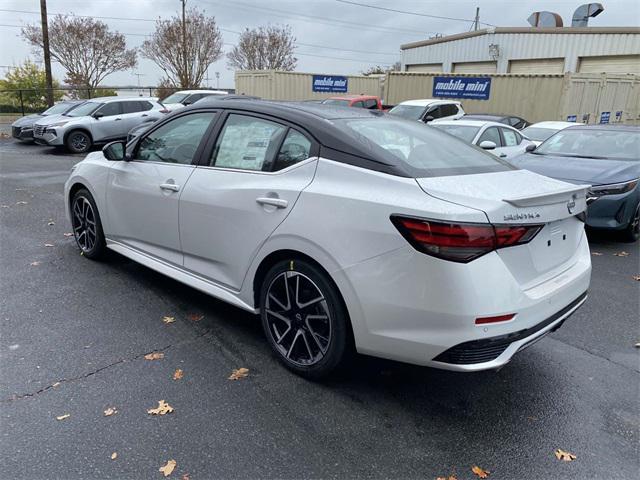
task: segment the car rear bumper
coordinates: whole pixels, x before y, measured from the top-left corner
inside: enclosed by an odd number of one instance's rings
[[[584,302],[590,282],[591,262],[586,236],[583,232],[578,247],[572,257],[541,283],[522,287],[495,251],[467,264],[454,264],[425,255],[410,248],[397,250],[342,270],[348,280],[354,295],[347,294],[345,298],[354,327],[356,346],[359,352],[405,362],[455,371],[474,371],[498,368],[507,363],[522,348],[556,328]],[[504,322],[476,325],[475,318],[497,316],[515,314],[515,318]]]

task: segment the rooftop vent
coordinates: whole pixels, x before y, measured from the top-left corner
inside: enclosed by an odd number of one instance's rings
[[[603,5],[599,3],[590,3],[588,4],[584,4],[577,8],[574,13],[572,19],[572,27],[584,27],[588,26],[588,22],[590,17],[595,17],[602,13],[604,9]]]
[[[533,12],[527,20],[533,27],[562,27],[563,23],[562,19],[560,15],[556,13],[547,11]]]

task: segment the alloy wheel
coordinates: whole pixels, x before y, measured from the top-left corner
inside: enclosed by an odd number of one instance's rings
[[[281,273],[274,278],[268,287],[265,304],[265,310],[268,330],[279,353],[288,361],[299,366],[311,366],[322,360],[329,348],[332,337],[332,320],[327,300],[318,285],[305,275],[292,269]]]
[[[93,249],[97,241],[96,218],[92,205],[86,197],[80,196],[74,201],[72,210],[73,222],[73,230],[76,241],[83,252],[88,252]]]
[[[81,133],[75,133],[70,137],[69,141],[74,151],[78,151],[79,152],[83,151],[88,148],[88,140],[86,135]]]

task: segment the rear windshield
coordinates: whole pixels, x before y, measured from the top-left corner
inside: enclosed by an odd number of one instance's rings
[[[528,127],[521,131],[525,136],[532,140],[539,141],[541,142],[552,136],[557,130],[547,128],[533,127]]]
[[[480,129],[479,127],[459,125],[440,124],[435,122],[430,125],[446,132],[468,143],[471,143]]]
[[[425,106],[407,105],[397,105],[391,109],[388,113],[399,116],[403,118],[414,120],[420,120],[426,107]]]
[[[603,159],[619,159],[640,161],[640,128],[636,131],[624,130],[568,129],[560,131],[541,145],[535,150],[535,154],[546,155],[571,156],[584,158]]]
[[[323,101],[322,100],[322,104],[333,105],[345,106],[349,106],[349,100],[341,99],[327,99]]]
[[[188,95],[189,94],[181,93],[175,93],[171,95],[162,100],[162,103],[167,104],[171,104],[180,103],[186,99]]]
[[[336,124],[356,141],[371,151],[373,157],[381,155],[405,166],[411,175],[417,178],[495,172],[511,170],[516,168],[477,147],[468,144],[437,129],[418,123],[385,116],[384,117],[335,120]]]
[[[96,109],[102,105],[102,103],[90,101],[88,101],[72,109],[64,114],[65,116],[74,117],[78,117],[91,115]]]

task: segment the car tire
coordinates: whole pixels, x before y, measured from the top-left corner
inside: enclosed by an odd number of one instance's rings
[[[640,238],[640,203],[636,209],[635,213],[630,221],[629,225],[625,231],[625,239],[630,242],[637,242]]]
[[[104,235],[98,210],[94,200],[89,191],[83,188],[79,190],[75,193],[71,202],[71,213],[73,232],[76,243],[80,249],[82,255],[90,259],[95,260],[103,258],[106,253],[106,241]]]
[[[65,141],[65,145],[68,150],[73,153],[86,153],[90,149],[92,145],[92,141],[90,136],[87,132],[80,130],[73,130],[67,134]]]
[[[351,333],[348,314],[342,298],[335,285],[324,271],[308,261],[293,258],[288,260],[278,262],[266,273],[260,289],[260,313],[264,331],[270,345],[281,363],[297,374],[310,379],[317,379],[327,376],[347,359],[351,352]]]

